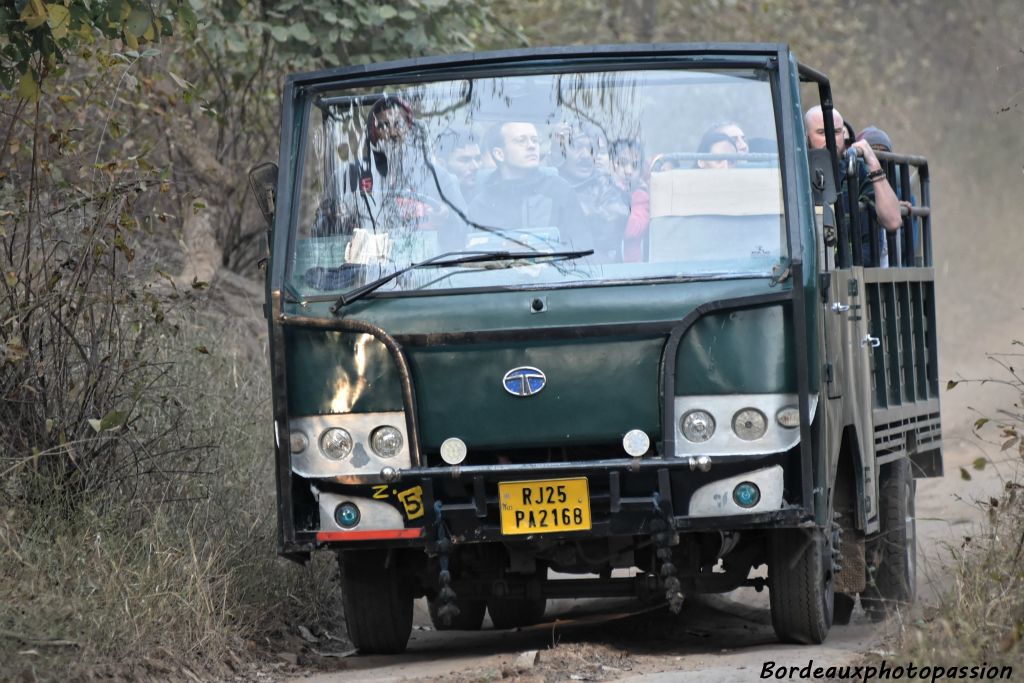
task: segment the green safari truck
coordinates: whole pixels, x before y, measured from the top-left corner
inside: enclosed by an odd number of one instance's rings
[[[903,203],[903,228],[884,234],[860,196],[859,159],[835,148],[828,77],[797,62],[787,46],[758,44],[643,45],[516,50],[408,60],[293,75],[284,84],[280,159],[252,170],[251,184],[270,226],[266,313],[269,324],[280,554],[301,563],[318,549],[337,553],[349,636],[361,652],[397,653],[407,647],[415,598],[425,597],[438,629],[479,629],[487,613],[496,629],[539,623],[549,598],[623,596],[665,601],[677,612],[686,595],[768,588],[774,629],[783,642],[821,643],[834,623],[848,622],[856,601],[875,619],[911,604],[915,586],[914,478],[942,475],[928,167],[924,158],[878,153]],[[816,103],[824,107],[828,149],[809,150],[801,112]]]

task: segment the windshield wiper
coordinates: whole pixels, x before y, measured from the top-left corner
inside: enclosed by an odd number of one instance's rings
[[[493,251],[451,252],[439,255],[395,271],[341,295],[331,307],[330,311],[335,314],[343,307],[362,298],[411,270],[428,267],[449,267],[472,263],[543,258],[548,259],[574,259],[592,255],[595,250],[586,250],[545,252],[535,251]]]

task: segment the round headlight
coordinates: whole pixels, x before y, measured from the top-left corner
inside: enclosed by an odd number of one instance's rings
[[[305,434],[299,431],[290,432],[289,443],[290,452],[294,454],[302,453],[308,445],[308,440]]]
[[[402,449],[404,442],[401,432],[393,426],[384,426],[376,429],[371,436],[371,448],[377,455],[383,458],[390,458],[398,454]]]
[[[449,465],[457,465],[464,461],[468,452],[467,445],[460,439],[456,437],[450,437],[441,443],[440,452],[442,460]]]
[[[680,421],[680,428],[684,437],[691,442],[696,443],[701,443],[705,442],[711,438],[715,431],[715,422],[712,416],[708,412],[701,410],[694,410],[685,414]]]
[[[627,454],[633,457],[639,457],[644,455],[648,450],[650,446],[650,438],[645,432],[639,429],[633,429],[625,434],[622,441],[623,447]]]
[[[765,415],[757,409],[752,408],[749,408],[738,411],[734,416],[733,421],[733,430],[738,437],[744,440],[751,441],[761,438],[765,434],[767,427],[767,421]]]
[[[319,440],[321,452],[330,459],[340,460],[346,458],[352,453],[353,447],[353,441],[349,432],[341,428],[329,428],[322,433]]]

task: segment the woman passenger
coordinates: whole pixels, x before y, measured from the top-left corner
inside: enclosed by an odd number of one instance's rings
[[[722,132],[711,130],[703,135],[697,150],[697,154],[738,154],[738,148],[730,136]],[[694,168],[707,169],[722,169],[736,167],[736,159],[699,159],[694,163]]]

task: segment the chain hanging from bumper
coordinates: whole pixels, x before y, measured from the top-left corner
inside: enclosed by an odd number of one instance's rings
[[[662,504],[660,494],[656,491],[653,496],[654,508],[663,527],[653,534],[656,550],[656,556],[659,563],[659,576],[665,591],[665,598],[672,612],[678,614],[682,607],[684,600],[681,583],[677,575],[677,569],[672,560],[672,546],[678,544],[678,535],[674,528],[674,521],[666,506]]]
[[[451,549],[451,540],[443,522],[442,511],[442,503],[438,501],[434,503],[435,528],[437,541],[436,543],[439,567],[438,582],[438,605],[437,614],[442,623],[449,627],[452,623],[453,619],[459,615],[460,611],[456,603],[457,597],[455,592],[451,587],[451,576],[449,566],[449,557]]]

